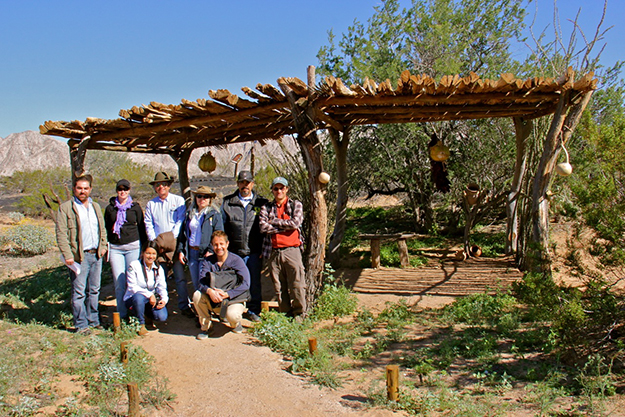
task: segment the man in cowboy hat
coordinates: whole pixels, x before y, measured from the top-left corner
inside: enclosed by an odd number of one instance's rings
[[[175,251],[176,243],[185,214],[185,201],[183,197],[169,192],[174,179],[165,172],[158,172],[150,183],[158,195],[147,203],[145,211],[145,221],[147,236],[150,241],[156,240],[159,245],[159,252],[171,253],[172,257],[166,256],[169,263],[173,263],[173,269],[178,297],[178,307],[185,316],[195,318],[194,314],[189,307],[189,298],[186,279],[183,268],[177,266],[172,252]],[[171,265],[163,265],[165,269]]]
[[[247,303],[249,319],[255,322],[260,321],[261,301],[262,296],[261,281],[262,247],[263,235],[260,231],[259,220],[260,209],[269,201],[263,197],[253,192],[254,180],[252,173],[245,170],[238,173],[237,184],[238,190],[224,198],[221,210],[224,223],[224,228],[229,238],[229,251],[235,253],[243,259],[249,271],[251,280],[250,289],[251,301]]]

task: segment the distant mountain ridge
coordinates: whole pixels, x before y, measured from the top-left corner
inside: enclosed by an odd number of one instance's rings
[[[14,133],[4,138],[0,138],[0,176],[10,176],[17,171],[29,171],[64,166],[70,167],[69,154],[67,144],[50,136],[45,136],[33,131],[26,131],[19,133]],[[238,165],[238,170],[249,169],[251,156],[250,149],[254,149],[256,170],[267,165],[269,159],[283,159],[283,152],[278,141],[274,140],[262,146],[258,143],[233,144],[223,148],[205,148],[197,149],[193,152],[189,162],[189,176],[203,174],[198,165],[199,158],[206,152],[210,150],[217,161],[218,166],[213,175],[233,175],[235,166],[231,161],[239,152],[243,156]],[[177,165],[170,156],[164,155],[129,153],[130,159],[139,164],[145,165],[156,170],[166,170],[177,176]],[[281,139],[290,153],[299,153],[297,145],[292,138]]]

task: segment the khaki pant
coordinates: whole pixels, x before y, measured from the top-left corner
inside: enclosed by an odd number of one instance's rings
[[[273,283],[276,294],[278,298],[279,310],[281,312],[289,313],[295,316],[302,314],[306,308],[306,296],[305,273],[301,255],[301,251],[299,247],[291,247],[280,249],[273,249],[268,261],[268,270]]]
[[[211,311],[218,315],[220,315],[221,307],[213,308],[210,302],[210,298],[207,294],[195,291],[193,298],[193,302],[198,316],[202,331],[207,331],[211,325]],[[241,322],[242,316],[246,308],[245,303],[232,303],[228,305],[226,313],[226,319],[228,320],[230,327],[234,328]]]

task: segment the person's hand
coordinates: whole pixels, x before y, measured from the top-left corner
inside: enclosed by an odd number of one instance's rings
[[[209,256],[213,255],[213,253],[209,251],[207,251],[204,256],[206,258],[211,257]]]
[[[182,265],[184,265],[186,261],[186,259],[183,253],[181,252],[179,252],[179,260]]]
[[[158,310],[163,309],[161,308],[165,307],[166,303],[161,299],[157,304],[155,308]]]
[[[220,303],[223,299],[223,297],[217,292],[218,290],[210,288],[207,290],[207,294],[211,300],[215,303]]]
[[[222,300],[225,299],[229,298],[229,294],[221,289],[216,289],[217,292],[222,299]]]
[[[154,294],[152,294],[149,299],[149,302],[152,307],[154,307],[156,304],[156,298]]]
[[[68,258],[70,259],[65,259],[65,263],[68,267],[69,266],[75,263],[74,259],[72,258]]]

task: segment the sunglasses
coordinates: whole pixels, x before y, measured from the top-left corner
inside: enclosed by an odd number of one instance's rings
[[[125,188],[121,187],[119,189],[118,187],[116,191],[118,192],[121,191],[129,191],[129,188]]]
[[[208,199],[212,197],[210,195],[200,194],[196,194],[196,198],[203,199]]]

